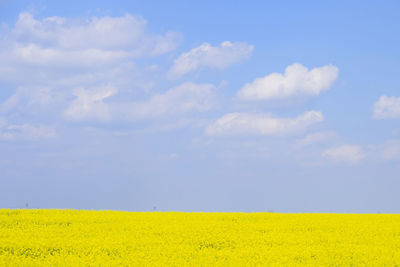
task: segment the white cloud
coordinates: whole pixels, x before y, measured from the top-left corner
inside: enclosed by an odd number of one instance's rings
[[[323,150],[322,156],[325,157],[332,159],[335,161],[348,163],[353,164],[355,164],[359,162],[366,157],[366,153],[364,151],[362,147],[354,145],[342,145],[342,146],[331,148],[324,151]]]
[[[178,130],[183,128],[198,129],[204,129],[210,122],[210,120],[204,119],[195,118],[191,117],[193,118],[185,118],[176,120],[171,122],[163,123],[158,122],[148,127],[146,127],[136,130],[132,131],[135,133],[146,134],[150,134],[163,132],[165,133]],[[128,133],[130,134],[133,132],[131,131]]]
[[[304,130],[309,126],[323,121],[323,116],[321,112],[317,111],[308,111],[295,118],[282,118],[274,117],[268,114],[237,113],[231,113],[225,115],[209,126],[206,130],[206,134],[211,136],[230,135],[281,135],[298,133]]]
[[[163,34],[152,34],[147,28],[147,22],[142,18],[127,14],[123,16],[115,17],[106,16],[75,19],[60,17],[35,18],[31,13],[24,12],[19,15],[17,22],[2,31],[0,37],[0,79],[16,89],[6,101],[0,105],[0,112],[23,116],[42,111],[50,107],[54,108],[53,113],[60,112],[68,102],[76,88],[86,88],[74,93],[77,98],[64,115],[70,119],[91,119],[103,120],[108,118],[107,105],[101,100],[96,99],[98,95],[97,89],[104,84],[112,84],[120,91],[147,90],[153,86],[154,81],[148,79],[154,75],[145,68],[141,69],[132,62],[138,57],[151,57],[166,53],[176,48],[181,38],[179,34],[171,32]]]
[[[322,91],[329,89],[338,76],[338,68],[332,65],[328,65],[309,70],[299,63],[295,63],[287,67],[284,74],[277,73],[273,73],[261,78],[257,78],[251,83],[245,84],[238,93],[238,98],[245,100],[262,100],[282,98],[303,95],[317,95]]]
[[[182,76],[197,69],[204,68],[223,69],[235,63],[248,58],[251,54],[253,50],[253,46],[246,43],[237,42],[233,43],[226,41],[217,46],[212,46],[208,43],[204,43],[198,47],[194,48],[188,52],[182,54],[175,60],[173,65],[169,72],[169,77],[173,78]]]
[[[152,118],[163,117],[175,114],[184,114],[192,112],[203,112],[209,110],[217,105],[216,87],[211,84],[198,84],[187,82],[170,89],[164,93],[153,95],[149,100],[140,102],[113,102],[105,103],[104,100],[116,94],[117,90],[113,87],[109,85],[88,90],[82,89],[77,90],[75,94],[76,98],[64,112],[64,116],[71,120],[92,120],[105,121],[113,119],[118,120],[136,120]]]
[[[68,51],[72,52],[81,51],[83,55],[95,50],[100,50],[106,56],[108,52],[115,53],[123,51],[129,56],[136,57],[146,55],[156,55],[165,53],[174,50],[180,38],[178,34],[170,32],[164,35],[155,35],[147,32],[147,22],[142,18],[133,16],[129,14],[119,17],[112,17],[106,16],[98,18],[94,17],[83,20],[77,20],[60,17],[49,17],[42,19],[35,19],[31,13],[24,12],[19,15],[18,20],[12,30],[12,36],[18,43],[29,47],[30,43],[40,44],[40,48],[55,48],[54,51],[49,50],[47,56],[50,56],[57,51]],[[101,56],[102,55],[94,53],[93,55]]]
[[[157,94],[153,96],[147,101],[134,103],[131,105],[132,117],[135,118],[157,117],[171,114],[193,112],[202,112],[212,109],[217,103],[217,99],[214,85],[210,84],[198,84],[187,82],[170,89],[163,94]]]
[[[373,117],[375,119],[391,119],[400,118],[400,97],[393,97],[395,96],[389,97],[388,97],[384,95],[379,98],[379,100],[374,104]]]
[[[153,74],[143,74],[149,70],[139,70],[132,61],[139,57],[150,57],[169,52],[176,47],[181,38],[179,34],[168,32],[164,34],[152,34],[147,29],[147,22],[142,18],[128,14],[118,17],[93,17],[85,19],[75,19],[60,17],[49,17],[37,20],[31,13],[24,12],[19,15],[17,23],[0,36],[0,81],[6,81],[16,85],[16,90],[5,102],[0,105],[0,112],[14,114],[23,111],[23,115],[29,115],[37,111],[43,111],[45,106],[54,108],[53,112],[63,111],[63,117],[72,120],[108,120],[115,116],[119,117],[117,103],[106,103],[109,97],[118,91],[133,92],[132,88],[138,87],[145,90],[152,86],[152,82],[141,77]],[[75,96],[75,100],[65,109],[71,96]],[[114,86],[104,86],[104,84],[111,84]],[[154,101],[161,97],[155,96]],[[142,104],[139,108],[145,109]]]
[[[76,99],[73,101],[64,113],[65,117],[71,120],[107,120],[111,119],[111,113],[110,109],[109,104],[103,102],[103,100],[115,94],[118,91],[110,85],[96,88],[90,90],[80,89],[75,92]]]
[[[295,146],[299,148],[308,146],[319,143],[335,138],[338,135],[333,131],[323,131],[325,132],[321,132],[311,133],[307,135],[303,138],[297,141]]]
[[[41,126],[26,124],[19,125],[13,124],[9,124],[6,119],[0,117],[0,140],[5,141],[22,140],[33,140],[51,138],[56,135],[55,128],[46,126]]]
[[[396,159],[400,158],[400,140],[389,140],[391,141],[387,141],[384,145],[381,146],[381,153],[383,158],[389,160]]]
[[[139,57],[150,57],[166,53],[176,48],[181,38],[179,34],[170,32],[163,34],[152,34],[147,29],[147,23],[144,19],[127,14],[120,17],[94,17],[83,19],[75,19],[60,17],[49,17],[41,19],[34,18],[32,14],[25,12],[20,14],[16,24],[8,30],[4,30],[0,37],[0,79],[20,85],[24,82],[27,87],[53,83],[60,80],[64,81],[70,79],[75,81],[75,77],[98,72],[103,73],[107,70],[113,70]]]
[[[375,145],[370,145],[369,148],[371,156],[373,156],[381,160],[388,161],[393,160],[400,159],[400,140],[399,140],[393,139],[395,140],[389,140],[381,144]]]
[[[7,125],[7,120],[5,118],[1,117],[0,118],[0,129],[1,129]]]
[[[39,110],[46,106],[50,105],[56,101],[56,97],[50,88],[46,87],[34,87],[30,88],[24,87],[18,87],[15,93],[10,96],[7,100],[0,105],[0,113],[6,113],[17,110],[22,111],[29,109],[29,112],[34,113]]]
[[[348,163],[353,164],[359,163],[360,161],[368,159],[371,163],[382,162],[388,162],[398,160],[400,159],[400,140],[395,139],[393,140],[388,140],[382,143],[378,144],[372,144],[364,146],[350,145],[344,145],[328,149],[322,152],[322,157],[329,158],[337,162],[344,162]]]
[[[125,51],[109,51],[96,48],[89,48],[82,50],[67,50],[56,48],[41,47],[40,45],[34,44],[28,44],[24,45],[18,44],[13,47],[10,55],[8,55],[10,61],[14,61],[20,64],[26,64],[27,66],[46,67],[56,66],[61,67],[88,67],[86,66],[98,67],[97,64],[103,65],[117,62],[130,56],[129,52]]]

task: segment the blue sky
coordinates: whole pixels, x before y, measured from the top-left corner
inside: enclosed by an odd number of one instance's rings
[[[400,5],[397,1],[269,1],[257,1],[234,4],[230,1],[202,1],[197,3],[184,1],[120,1],[113,3],[106,1],[19,1],[1,0],[0,8],[0,206],[4,208],[23,208],[27,202],[31,208],[55,208],[145,210],[214,211],[337,212],[400,213],[400,103],[399,58],[400,36],[398,32]]]

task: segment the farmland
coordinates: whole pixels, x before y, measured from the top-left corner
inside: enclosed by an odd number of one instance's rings
[[[311,266],[342,265],[351,266],[400,266],[400,215],[378,214],[293,214],[267,213],[199,213],[157,212],[84,211],[74,210],[18,210],[0,209],[0,266],[73,265],[133,265],[160,266],[171,265],[175,266],[202,265],[249,265],[296,266],[307,265]]]

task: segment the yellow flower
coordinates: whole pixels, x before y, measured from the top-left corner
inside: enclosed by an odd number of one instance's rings
[[[154,212],[87,211],[67,210],[16,210],[0,209],[0,266],[50,266],[97,265],[110,266],[114,265],[137,266],[319,266],[335,265],[333,266],[395,266],[400,264],[400,215],[312,214],[246,213],[200,213]]]

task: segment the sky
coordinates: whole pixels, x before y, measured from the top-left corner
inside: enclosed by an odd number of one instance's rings
[[[400,213],[400,60],[400,1],[243,1],[239,4],[228,1],[27,1],[0,0],[0,208],[58,208],[137,211],[276,212],[394,213]]]

